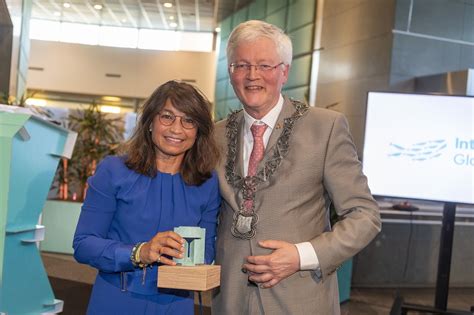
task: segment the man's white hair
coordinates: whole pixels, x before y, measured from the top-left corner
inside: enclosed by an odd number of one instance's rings
[[[238,45],[243,42],[251,42],[263,37],[267,38],[273,41],[277,48],[277,52],[282,62],[288,65],[291,65],[292,59],[292,42],[288,35],[278,27],[260,20],[249,20],[238,25],[231,33],[227,45],[227,59],[229,64],[233,62],[234,53]]]

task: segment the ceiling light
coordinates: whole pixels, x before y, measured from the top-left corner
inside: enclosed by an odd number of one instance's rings
[[[127,21],[124,17],[121,21],[122,23],[126,23]]]
[[[104,7],[100,4],[95,4],[93,7],[97,10],[100,10]]]
[[[100,107],[100,111],[104,113],[119,113],[121,112],[121,108],[116,106],[112,106],[102,105]]]
[[[71,6],[71,4],[67,2],[64,2],[63,5],[64,8],[70,8]]]
[[[169,16],[170,21],[171,20],[174,20],[174,16]]]
[[[47,105],[47,101],[43,99],[35,98],[28,98],[25,102],[27,105],[32,106],[45,106]]]
[[[121,98],[120,97],[112,96],[104,96],[103,95],[102,100],[106,101],[117,102],[121,101]]]
[[[173,28],[177,27],[177,23],[173,22],[171,24],[170,22],[170,27],[174,27]]]
[[[221,29],[220,27],[216,27],[215,30],[216,33],[218,33],[222,30]]]
[[[61,14],[59,11],[56,11],[52,14],[55,14],[53,15],[58,17],[62,15]]]
[[[162,5],[166,8],[171,8],[173,6],[172,3],[168,2],[166,2]]]

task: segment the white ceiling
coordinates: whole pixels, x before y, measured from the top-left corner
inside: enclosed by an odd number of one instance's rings
[[[33,0],[32,18],[60,21],[100,25],[169,30],[196,31],[202,31],[206,32],[213,31],[220,21],[253,0]],[[21,1],[15,0],[6,0],[11,11],[20,10]],[[165,7],[165,2],[172,3],[172,8]],[[97,4],[104,6],[99,10],[93,7]],[[65,2],[70,4],[69,8],[65,6]],[[173,22],[178,25],[173,27]]]

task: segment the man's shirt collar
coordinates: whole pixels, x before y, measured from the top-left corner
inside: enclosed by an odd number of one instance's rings
[[[250,128],[253,124],[254,122],[261,123],[265,123],[272,131],[276,123],[279,115],[283,107],[284,99],[281,93],[279,99],[277,103],[263,118],[258,120],[249,115],[244,109],[245,130],[250,130]]]

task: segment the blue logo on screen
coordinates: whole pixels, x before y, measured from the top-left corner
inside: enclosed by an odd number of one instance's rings
[[[390,143],[391,148],[393,152],[388,154],[389,157],[405,157],[410,159],[414,161],[423,161],[439,157],[447,146],[446,140],[430,140],[432,141],[419,142],[406,147],[394,143]]]

